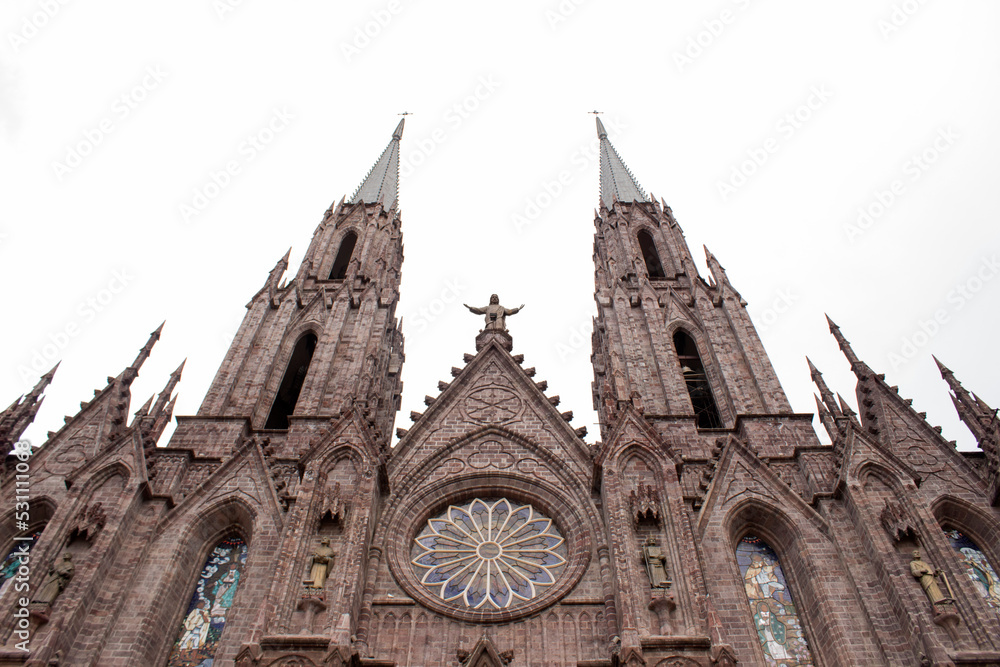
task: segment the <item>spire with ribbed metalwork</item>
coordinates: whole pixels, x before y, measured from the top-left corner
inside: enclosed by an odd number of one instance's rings
[[[399,168],[399,147],[405,121],[405,117],[399,123],[393,134],[390,142],[352,197],[351,203],[375,203],[381,201],[385,210],[392,208],[397,196]]]
[[[600,187],[602,200],[607,207],[613,207],[615,202],[630,203],[634,201],[648,201],[647,197],[630,172],[610,142],[601,120],[597,117],[597,130],[600,143]]]

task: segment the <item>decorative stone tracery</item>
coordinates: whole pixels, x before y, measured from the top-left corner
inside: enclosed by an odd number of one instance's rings
[[[537,598],[543,589],[554,584],[566,566],[566,542],[551,520],[529,505],[512,503],[506,499],[477,500],[458,506],[449,506],[445,512],[429,520],[426,527],[415,539],[413,563],[423,585],[430,589],[445,602],[473,609],[483,607],[501,610]]]

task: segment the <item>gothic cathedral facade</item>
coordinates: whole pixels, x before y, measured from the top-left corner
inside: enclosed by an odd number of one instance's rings
[[[741,299],[719,262],[708,252],[709,279],[700,276],[671,208],[648,197],[622,162],[599,120],[601,202],[595,217],[594,404],[600,419],[599,441],[590,444],[514,349],[504,318],[517,311],[491,301],[475,350],[390,446],[402,389],[403,335],[396,314],[403,257],[397,174],[403,122],[355,194],[328,209],[294,275],[282,258],[256,294],[197,414],[181,417],[166,447],[156,444],[171,416],[182,368],[129,420],[130,386],[160,333],[157,329],[134,361],[33,452],[18,443],[53,373],[0,415],[0,444],[6,452],[1,499],[0,665],[132,667],[518,667],[1000,665],[1000,424],[992,409],[940,366],[958,412],[979,441],[980,451],[959,452],[854,352],[835,324],[829,324],[857,379],[857,413],[831,391],[813,366],[818,416],[833,445],[820,444],[810,414],[794,414]],[[30,480],[30,512],[17,504]]]

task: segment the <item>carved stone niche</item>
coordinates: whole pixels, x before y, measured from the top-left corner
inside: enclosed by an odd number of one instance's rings
[[[889,499],[885,503],[879,517],[884,528],[896,544],[902,543],[909,544],[917,541],[917,532],[913,526],[905,509],[896,501]]]
[[[629,494],[629,505],[634,522],[637,527],[643,524],[660,525],[660,497],[658,491],[648,484],[640,483]]]

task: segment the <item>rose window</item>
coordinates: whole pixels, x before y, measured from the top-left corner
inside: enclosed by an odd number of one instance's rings
[[[552,521],[530,505],[512,503],[506,499],[476,499],[466,504],[448,507],[446,511],[430,519],[415,539],[411,552],[413,565],[421,583],[444,601],[471,609],[488,610],[508,609],[534,599],[555,582],[566,567],[567,544]]]

